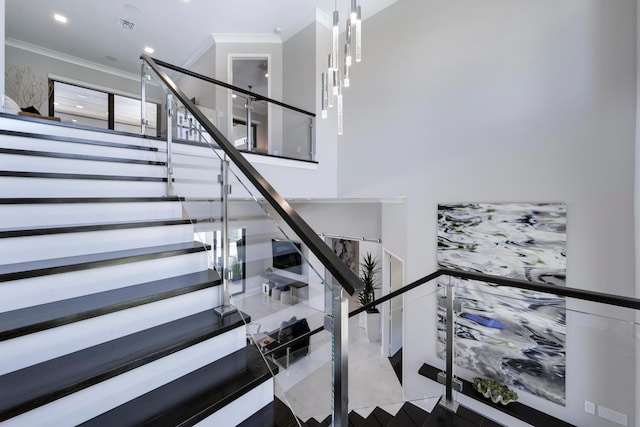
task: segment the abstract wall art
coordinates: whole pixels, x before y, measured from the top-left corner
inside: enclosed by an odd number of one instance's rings
[[[454,350],[456,364],[484,376],[559,404],[565,405],[565,341],[566,331],[564,298],[551,294],[495,286],[482,282],[444,277],[439,280],[440,285],[454,284],[457,303],[462,303],[462,311],[456,314]],[[465,270],[561,286],[566,282],[566,205],[558,203],[540,204],[532,203],[470,204],[440,205],[438,209],[438,263],[440,267]],[[444,325],[445,314],[443,309],[438,308],[438,355],[444,357],[445,330]]]

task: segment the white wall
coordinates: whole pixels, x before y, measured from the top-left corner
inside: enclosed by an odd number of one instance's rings
[[[338,194],[342,197],[375,197],[406,196],[407,227],[406,260],[408,282],[436,269],[436,211],[438,203],[485,201],[566,202],[568,211],[567,286],[635,296],[634,219],[634,157],[636,89],[636,13],[634,1],[569,0],[561,2],[549,0],[503,0],[442,2],[431,0],[401,0],[363,23],[363,62],[353,67],[352,86],[345,94],[345,135],[339,139]],[[567,370],[567,409],[550,405],[549,412],[585,426],[603,421],[583,412],[584,398],[625,413],[633,420],[635,366],[624,361],[623,366],[605,365],[580,351],[592,344],[570,339],[581,334],[568,324]],[[598,369],[623,378],[623,384],[608,384],[598,392],[594,383],[577,381],[575,375]],[[409,371],[415,372],[428,349],[405,349]],[[421,379],[409,380],[404,391],[419,393]],[[433,322],[432,313],[407,313],[427,324]]]
[[[43,87],[46,88],[49,75],[59,76],[70,80],[89,84],[90,86],[114,89],[121,93],[140,97],[141,89],[139,76],[104,67],[91,68],[92,64],[82,62],[74,63],[54,56],[52,52],[46,52],[51,55],[46,55],[39,52],[9,45],[5,45],[5,67],[13,65],[24,67],[29,67],[34,74],[35,78],[43,82]],[[158,99],[159,90],[149,84],[148,89],[148,97]],[[43,114],[48,116],[48,105],[45,101],[41,106],[34,106]]]
[[[2,18],[0,24],[0,35],[4,41],[5,37],[5,12],[5,0],[0,0],[0,11],[2,11]],[[5,80],[5,79],[1,77],[0,82],[0,91],[1,107],[0,109],[4,109]],[[3,42],[0,48],[0,70],[5,70],[5,47]]]

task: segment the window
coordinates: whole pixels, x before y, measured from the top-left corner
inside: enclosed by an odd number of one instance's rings
[[[49,115],[60,117],[62,121],[82,125],[106,129],[110,129],[139,134],[141,121],[141,100],[108,92],[53,80],[49,83],[53,86],[50,97]],[[146,128],[146,135],[158,136],[158,117],[159,109],[156,103],[146,102],[146,117],[149,123]]]

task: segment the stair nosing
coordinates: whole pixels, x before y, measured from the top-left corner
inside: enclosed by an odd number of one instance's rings
[[[222,325],[211,331],[208,319],[219,318],[211,309],[93,346],[0,376],[0,384],[6,384],[13,380],[14,384],[6,385],[5,394],[16,395],[20,385],[28,382],[21,379],[21,376],[42,379],[48,373],[54,375],[60,372],[64,372],[62,383],[45,390],[42,384],[37,384],[37,391],[25,391],[30,397],[20,396],[15,402],[0,409],[0,422],[29,411],[58,399],[94,385],[194,345],[213,338],[243,325],[243,314],[237,313],[221,318]],[[192,327],[188,328],[191,336],[171,338],[172,342],[161,342],[170,341],[166,330],[178,326],[178,328],[187,326],[195,320],[207,323],[198,327],[206,331],[195,331]],[[106,364],[110,366],[83,367],[79,360],[91,360],[93,355],[99,360],[93,360],[93,365]],[[119,361],[115,345],[121,345],[128,357]],[[136,344],[141,345],[138,349],[139,354],[132,354],[131,347]],[[157,342],[149,345],[149,337],[156,338]],[[69,372],[69,365],[76,369],[75,375]],[[0,402],[8,402],[6,395]],[[142,344],[152,348],[142,348]],[[71,379],[72,375],[80,378]],[[62,366],[66,362],[68,367]]]
[[[85,174],[67,173],[39,172],[13,171],[4,171],[0,171],[0,177],[31,178],[62,179],[87,180],[127,181],[167,182],[167,177],[152,177],[138,176],[116,175]]]
[[[36,262],[29,262],[0,266],[0,282],[23,279],[70,272],[142,261],[200,252],[210,249],[208,245],[197,242],[191,242],[187,244],[180,244],[157,246],[132,250],[126,250],[47,260]],[[8,270],[10,266],[14,271],[2,273],[2,267]],[[35,268],[37,264],[47,264],[51,265]],[[91,261],[87,258],[96,258]]]
[[[189,390],[188,395],[182,400],[192,402],[196,397],[207,396],[202,399],[198,399],[198,408],[193,408],[190,412],[186,406],[181,406],[182,412],[175,411],[171,408],[161,407],[156,411],[152,410],[152,414],[144,414],[145,421],[138,420],[129,422],[125,425],[133,425],[134,422],[146,424],[151,423],[171,424],[177,426],[190,426],[200,421],[272,378],[270,367],[277,373],[277,368],[262,359],[258,350],[252,346],[246,346],[226,356],[159,387],[134,399],[95,417],[79,425],[82,426],[95,426],[110,425],[109,420],[115,418],[119,420],[127,418],[125,413],[139,406],[148,409],[158,400],[157,396],[172,395],[172,387],[183,391],[190,386],[196,390]],[[226,363],[233,363],[236,357],[250,362],[233,372],[233,376],[211,385],[205,384],[191,384],[190,379],[206,378],[208,373],[222,371]],[[250,377],[249,380],[236,385],[240,371]],[[224,389],[224,392],[208,393],[214,386],[216,390]],[[174,405],[181,405],[182,401],[178,401]],[[235,387],[229,392],[230,384]],[[167,416],[173,419],[167,420]],[[154,417],[149,420],[148,416]]]
[[[128,203],[151,202],[179,202],[184,201],[184,197],[172,196],[163,196],[161,197],[74,197],[34,198],[0,198],[0,204],[61,204],[84,203],[88,204],[97,203]]]
[[[113,222],[109,223],[74,225],[49,227],[13,230],[0,230],[0,239],[5,238],[11,238],[57,234],[80,233],[98,231],[118,230],[129,229],[154,227],[180,225],[188,225],[196,222],[188,219],[166,219],[164,220]]]
[[[0,332],[0,341],[3,341],[68,324],[119,311],[216,286],[222,283],[219,275],[211,270],[203,272],[192,273],[129,286],[53,302],[0,313],[0,324],[3,328]],[[174,287],[165,286],[175,281],[187,281]],[[52,312],[56,313],[44,319],[42,313]],[[141,291],[136,295],[130,295],[133,290]],[[101,305],[91,303],[99,299]],[[13,323],[12,327],[6,328],[8,323]],[[162,286],[162,293],[156,290]],[[20,318],[29,320],[20,322]],[[39,316],[38,321],[32,321]],[[38,316],[33,315],[34,311]]]
[[[70,137],[29,132],[8,130],[0,130],[0,135],[4,135],[29,138],[37,139],[41,139],[62,142],[69,142],[81,144],[105,146],[109,147],[147,151],[152,151],[156,152],[159,150],[155,147],[148,147],[132,144],[128,144],[106,141],[102,141],[83,138]],[[128,137],[136,137],[132,134],[127,134]],[[95,129],[97,132],[99,129]]]
[[[135,159],[116,157],[100,156],[84,154],[67,153],[59,152],[51,152],[36,150],[28,150],[9,148],[4,148],[0,147],[0,154],[23,156],[41,157],[91,161],[117,163],[132,164],[155,166],[166,166],[166,162],[158,161]]]

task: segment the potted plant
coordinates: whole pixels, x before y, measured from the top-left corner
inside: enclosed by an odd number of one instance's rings
[[[497,381],[478,377],[473,377],[473,388],[485,397],[490,399],[494,403],[498,403],[505,405],[518,399],[518,394],[505,385]]]
[[[375,297],[375,291],[379,286],[377,275],[380,269],[378,265],[378,260],[369,251],[360,262],[361,272],[360,278],[365,286],[359,294],[358,299],[360,306],[364,306],[374,301]],[[381,315],[378,309],[374,307],[366,310],[366,328],[369,341],[378,341],[380,337],[381,321]]]

